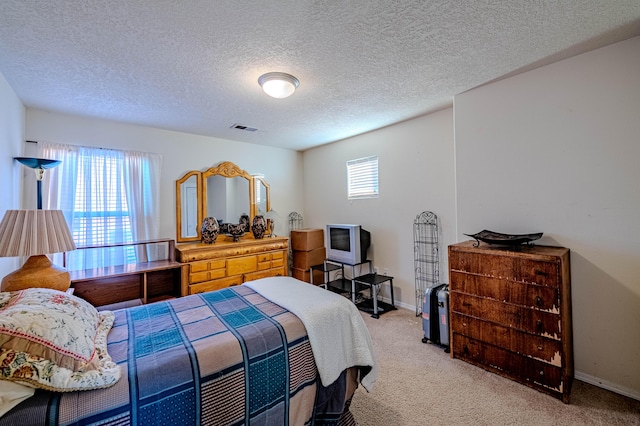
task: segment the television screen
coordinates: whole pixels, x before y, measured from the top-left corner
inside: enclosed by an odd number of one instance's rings
[[[332,249],[350,252],[351,251],[350,236],[350,230],[342,228],[330,228],[330,248]]]

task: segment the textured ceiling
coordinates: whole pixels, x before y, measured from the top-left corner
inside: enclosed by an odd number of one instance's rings
[[[182,1],[162,0],[0,0],[0,71],[26,107],[102,118],[203,135],[298,150],[338,140],[418,116],[451,105],[453,96],[492,80],[640,34],[640,0],[618,0],[410,1],[352,1],[272,0],[266,1],[200,0]],[[286,99],[270,99],[256,83],[260,74],[277,70],[295,75],[301,82],[296,94]],[[233,123],[258,128],[254,133],[230,128]]]

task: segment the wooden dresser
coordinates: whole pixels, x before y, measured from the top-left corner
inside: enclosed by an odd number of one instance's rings
[[[561,247],[531,246],[505,247],[482,244],[474,248],[474,240],[452,245],[448,248],[450,291],[451,356],[460,359],[554,396],[568,404],[574,372],[573,362],[569,254],[569,250]]]
[[[191,244],[180,244],[176,246],[176,261],[188,264],[188,268],[183,268],[182,285],[182,291],[184,295],[211,291],[235,285],[239,285],[247,281],[273,276],[287,275],[288,237],[281,237],[257,239],[246,237],[237,242],[232,242],[230,237],[219,236],[214,244],[195,243]]]

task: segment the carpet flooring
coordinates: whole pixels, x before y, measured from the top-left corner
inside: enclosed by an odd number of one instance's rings
[[[385,313],[378,319],[373,319],[367,314],[362,314],[371,335],[380,369],[378,378],[371,393],[367,393],[360,385],[352,401],[351,410],[359,426],[405,425],[575,425],[640,425],[640,402],[577,380],[573,384],[570,404],[565,404],[558,399],[451,357],[436,345],[422,343],[421,319],[412,311],[401,309]]]

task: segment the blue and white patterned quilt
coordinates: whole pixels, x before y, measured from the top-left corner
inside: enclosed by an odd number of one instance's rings
[[[245,286],[241,286],[115,311],[116,319],[108,338],[108,352],[123,370],[122,379],[112,388],[82,392],[60,393],[37,391],[35,396],[22,403],[0,419],[0,425],[83,425],[87,424],[118,425],[236,425],[251,424],[274,425],[337,424],[355,387],[355,374],[345,372],[333,385],[325,388],[320,384],[305,327],[296,316]],[[350,416],[347,410],[341,421]]]

